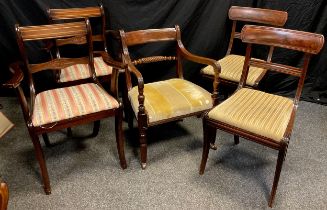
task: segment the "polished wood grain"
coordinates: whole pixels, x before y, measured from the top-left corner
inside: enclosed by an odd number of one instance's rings
[[[287,12],[283,11],[267,9],[258,8],[244,7],[236,6],[232,6],[229,11],[228,15],[230,20],[234,20],[248,22],[252,22],[259,23],[267,25],[280,26],[284,26],[287,20],[288,15]]]
[[[7,210],[7,208],[9,197],[9,192],[8,187],[6,183],[1,181],[0,184],[0,210]]]
[[[87,29],[84,21],[82,22],[77,22],[61,24],[44,25],[40,26],[34,26],[16,27],[16,30],[25,41],[38,40],[48,39],[59,38],[68,37],[81,36],[85,36],[87,33]]]
[[[217,129],[225,131],[234,135],[235,144],[237,144],[239,136],[251,141],[255,142],[279,151],[278,155],[274,178],[270,196],[268,203],[269,207],[272,207],[276,193],[283,163],[286,156],[288,146],[293,128],[295,116],[309,64],[310,58],[313,54],[317,54],[322,48],[324,43],[324,39],[323,35],[286,29],[275,28],[271,27],[246,25],[241,32],[241,37],[243,42],[247,43],[247,47],[245,61],[241,79],[237,89],[239,90],[246,86],[245,84],[250,66],[264,67],[264,68],[297,77],[299,78],[297,87],[293,102],[293,106],[290,118],[285,132],[282,139],[278,141],[256,134],[250,132],[223,122],[211,119],[206,112],[203,120],[204,142],[202,158],[200,169],[200,174],[204,173],[209,151],[210,145],[214,144],[216,136],[216,131]],[[304,61],[300,67],[293,67],[280,64],[269,61],[265,62],[256,60],[251,58],[252,44],[256,44],[277,47],[299,51],[304,53]]]
[[[97,17],[101,17],[102,11],[101,12],[101,7],[87,7],[83,8],[78,8],[58,9],[49,9],[48,12],[49,16],[54,20],[72,19],[83,18]]]
[[[152,29],[135,31],[128,32],[120,31],[123,51],[122,56],[123,61],[126,66],[125,72],[126,84],[126,89],[127,91],[131,90],[133,86],[132,81],[132,77],[135,77],[137,81],[138,93],[138,99],[139,105],[137,114],[132,109],[129,99],[125,98],[124,103],[127,110],[129,123],[129,127],[132,128],[133,117],[137,115],[137,120],[139,132],[140,151],[141,161],[141,165],[143,169],[146,167],[147,159],[147,139],[146,132],[147,128],[153,126],[177,120],[191,116],[199,116],[204,112],[196,112],[158,121],[152,122],[150,123],[148,119],[148,115],[144,105],[145,96],[144,93],[144,85],[145,83],[142,75],[135,65],[156,62],[168,61],[176,63],[176,77],[183,79],[182,59],[183,59],[202,64],[211,65],[215,71],[215,75],[213,83],[212,101],[213,105],[218,104],[218,80],[220,69],[220,67],[218,63],[211,59],[206,58],[194,55],[186,50],[181,40],[180,28],[176,25],[175,28]],[[176,55],[166,56],[153,56],[142,58],[137,58],[136,60],[132,60],[129,54],[129,47],[132,46],[156,42],[167,42],[167,41],[176,43]]]
[[[34,148],[36,157],[39,163],[45,194],[51,194],[50,181],[42,148],[38,136],[42,135],[45,141],[46,145],[50,144],[47,133],[91,122],[95,122],[94,132],[98,133],[99,125],[98,120],[109,117],[115,117],[115,128],[118,153],[121,166],[124,170],[127,166],[124,153],[124,140],[122,132],[122,105],[119,101],[119,107],[105,110],[55,122],[49,124],[38,126],[34,126],[32,122],[33,110],[35,110],[35,98],[38,93],[34,81],[34,74],[45,69],[55,71],[62,68],[76,64],[87,64],[92,77],[86,82],[97,84],[101,89],[102,87],[95,74],[94,65],[93,54],[92,35],[89,21],[87,18],[84,22],[68,23],[48,25],[33,26],[21,27],[16,24],[17,41],[21,55],[23,61],[14,63],[10,65],[10,70],[13,74],[13,78],[3,85],[9,88],[15,88],[21,105],[24,117]],[[87,40],[85,44],[88,50],[88,57],[72,58],[63,58],[58,55],[49,61],[41,63],[30,63],[29,55],[26,51],[26,42],[54,39],[65,39],[65,43],[60,44],[80,45],[82,44],[71,37],[84,37],[83,40]],[[23,72],[28,75],[28,80],[30,92],[30,105],[28,103],[23,90],[20,84],[23,79]],[[75,26],[76,32],[72,29],[67,30],[71,25]],[[56,32],[63,31],[60,33]],[[111,79],[116,80],[116,78]]]
[[[267,45],[276,47],[280,47],[288,49],[300,51],[312,54],[316,54],[319,53],[323,46],[324,41],[324,37],[319,34],[315,34],[307,32],[299,31],[295,31],[286,29],[269,27],[259,26],[255,26],[247,25],[243,27],[241,34],[242,41],[249,43],[254,43],[263,45]]]

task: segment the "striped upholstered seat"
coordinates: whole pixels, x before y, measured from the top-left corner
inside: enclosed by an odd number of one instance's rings
[[[144,88],[145,102],[145,108],[147,112],[149,118],[149,122],[156,122],[162,120],[184,115],[212,108],[212,103],[211,94],[204,89],[192,83],[182,79],[169,79],[171,80],[162,81],[151,83],[145,84]],[[128,94],[131,102],[132,107],[135,113],[138,113],[138,87],[134,87]]]
[[[93,83],[80,84],[82,85],[73,86],[45,91],[38,94],[36,96],[32,119],[33,126],[39,126],[67,119],[71,119],[75,117],[83,116],[88,114],[95,113],[101,111],[119,107],[118,103],[113,97],[108,94],[101,88],[97,85]]]
[[[59,82],[67,82],[72,81],[89,78],[90,76],[89,70],[87,64],[78,64],[63,69],[61,70],[60,75]],[[96,75],[99,76],[111,75],[112,73],[112,67],[107,65],[102,58],[103,57],[95,57],[94,60],[94,64]]]
[[[225,57],[218,61],[221,66],[221,72],[219,75],[220,78],[238,83],[240,80],[243,68],[245,57],[243,56],[231,54]],[[252,86],[256,85],[256,84],[259,80],[262,74],[265,70],[264,69],[251,66],[249,71],[248,76],[246,83],[247,85]],[[208,66],[202,69],[202,73],[208,75],[214,75],[214,72],[211,66]]]
[[[259,135],[267,137],[277,141],[281,141],[285,132],[290,119],[293,107],[293,100],[280,96],[270,94],[256,90],[246,88],[242,88],[233,95],[208,113],[209,118],[228,124],[253,133]]]

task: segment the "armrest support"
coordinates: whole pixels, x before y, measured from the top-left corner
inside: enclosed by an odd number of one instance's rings
[[[11,88],[15,88],[21,105],[24,117],[25,120],[28,126],[31,124],[30,116],[31,116],[30,110],[27,104],[27,101],[23,90],[21,86],[20,85],[24,77],[23,70],[22,72],[21,68],[23,64],[20,62],[17,62],[10,64],[9,67],[10,70],[13,75],[11,79],[4,84],[3,85],[4,87]]]
[[[138,86],[138,92],[139,110],[139,114],[143,114],[145,113],[144,102],[145,98],[144,93],[144,80],[142,75],[131,61],[128,57],[127,59],[124,55],[124,59],[127,64],[125,71],[129,71],[132,74],[137,78]],[[129,89],[132,87],[127,87],[129,91]]]
[[[9,69],[12,74],[13,74],[12,78],[2,85],[5,87],[8,88],[17,88],[20,84],[24,77],[23,73],[20,67],[21,65],[21,63],[20,62],[17,62],[10,64]]]
[[[219,63],[216,61],[212,59],[207,58],[195,55],[186,50],[183,44],[180,40],[177,40],[178,44],[179,52],[180,53],[182,57],[186,58],[188,60],[198,63],[202,64],[211,65],[213,68],[214,72],[213,89],[212,98],[213,102],[213,106],[217,105],[218,103],[218,91],[219,75],[221,71],[221,67]]]

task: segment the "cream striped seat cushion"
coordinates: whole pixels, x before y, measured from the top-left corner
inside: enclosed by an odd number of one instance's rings
[[[144,87],[145,103],[145,108],[147,112],[149,119],[149,123],[154,122],[175,117],[192,113],[209,109],[212,107],[212,103],[211,94],[204,89],[188,81],[181,79],[171,79],[169,80],[145,84]],[[132,107],[135,113],[138,113],[138,87],[136,86],[131,89],[128,94],[132,105]]]
[[[67,82],[72,81],[89,78],[90,77],[89,68],[87,64],[76,64],[63,69],[60,71],[60,75],[59,82]],[[95,57],[94,59],[94,63],[95,71],[97,76],[111,75],[112,73],[112,67],[107,65],[104,61],[102,57]]]
[[[267,137],[276,141],[281,141],[288,125],[293,107],[293,102],[291,99],[280,96],[274,95],[251,89],[246,88],[242,88],[222,103],[213,109],[208,114],[209,118],[222,122],[259,135]]]
[[[93,83],[86,83],[88,84],[83,84],[69,87],[50,90],[42,92],[36,95],[35,103],[33,113],[32,120],[33,126],[39,126],[67,119],[71,119],[75,117],[81,116],[106,110],[119,107],[119,105],[115,98],[109,95],[107,92],[97,85]]]
[[[220,78],[231,81],[235,82],[239,82],[241,77],[245,58],[244,56],[236,55],[231,54],[225,57],[218,61],[221,66],[221,72],[219,75]],[[256,85],[257,80],[260,78],[261,74],[265,71],[264,69],[251,66],[249,70],[248,77],[246,83],[247,85],[252,86]],[[211,75],[215,75],[211,65],[206,67],[201,70],[203,74]]]

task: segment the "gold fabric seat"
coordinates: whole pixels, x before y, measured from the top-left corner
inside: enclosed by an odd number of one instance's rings
[[[231,81],[238,83],[240,80],[243,68],[245,58],[244,56],[231,54],[219,60],[218,61],[221,67],[220,79],[223,79]],[[249,73],[247,78],[246,85],[251,86],[255,86],[260,80],[262,76],[266,70],[261,68],[251,66],[249,70]],[[201,70],[201,73],[213,76],[214,72],[211,66],[207,66]]]
[[[91,77],[89,69],[87,64],[78,64],[67,67],[61,70],[60,73],[59,81],[60,83],[74,81],[89,78]],[[102,57],[95,57],[94,60],[94,65],[96,76],[100,76],[111,75],[112,73],[112,67],[106,64],[103,59]]]
[[[140,152],[140,156],[142,169],[145,169],[147,162],[147,136],[146,132],[147,128],[170,122],[192,116],[199,116],[211,108],[218,103],[218,79],[220,70],[220,66],[214,60],[195,55],[186,50],[182,42],[180,30],[178,26],[174,28],[150,29],[126,32],[120,31],[122,49],[122,59],[125,65],[126,91],[123,98],[126,111],[126,116],[129,128],[133,128],[133,118],[136,117],[139,132]],[[214,80],[212,84],[213,89],[212,93],[207,92],[206,90],[184,79],[183,61],[186,60],[200,64],[213,66],[215,73]],[[151,63],[157,63],[159,62],[174,62],[176,67],[175,71],[176,75],[174,78],[157,80],[151,83],[147,83],[136,66]],[[174,54],[166,55],[162,55],[136,56],[132,59],[129,52],[135,46],[145,45],[149,43],[158,43],[162,44],[168,41],[176,47]],[[132,82],[137,80],[137,85]],[[157,71],[160,69],[152,69]]]
[[[144,89],[145,100],[144,105],[148,115],[149,123],[164,120],[191,113],[202,111],[208,109],[212,108],[212,102],[211,93],[200,87],[190,82],[183,79],[171,79],[168,80],[145,84]],[[138,87],[136,86],[131,89],[128,94],[134,112],[137,113],[139,105],[138,98]]]
[[[283,137],[290,119],[293,107],[293,100],[284,97],[246,88],[242,88],[233,95],[218,106],[211,110],[208,114],[209,118],[213,119],[244,130],[272,139],[276,141],[281,141]]]
[[[239,137],[246,139],[278,151],[278,155],[274,178],[268,203],[269,207],[272,207],[276,193],[278,184],[291,136],[295,121],[295,117],[309,64],[311,56],[320,52],[324,45],[324,35],[293,30],[270,27],[249,25],[245,25],[242,30],[240,36],[243,42],[247,44],[243,72],[236,92],[222,103],[218,105],[204,115],[203,122],[203,136],[204,140],[201,164],[200,167],[200,174],[204,173],[209,153],[209,149],[217,149],[215,142],[218,129],[234,135],[234,141],[235,145],[239,144]],[[245,87],[248,74],[251,67],[260,67],[272,71],[284,74],[294,77],[298,82],[294,98],[289,98],[271,94]],[[303,57],[302,63],[298,67],[273,62],[269,59],[266,61],[259,60],[252,57],[254,45],[261,45],[270,47],[276,47],[302,53]],[[250,9],[235,7],[236,11],[242,10],[247,13]],[[287,52],[291,56],[294,52]],[[240,14],[235,11],[235,15]],[[294,63],[290,60],[289,63]]]
[[[97,85],[93,83],[87,83],[79,85],[63,88],[48,90],[40,93],[36,95],[35,103],[33,113],[32,120],[33,126],[39,126],[64,120],[69,119],[76,117],[80,117],[88,114],[95,113],[105,110],[117,108],[119,107],[117,100],[108,94],[105,90],[101,88]]]
[[[228,48],[226,54],[223,59],[217,60],[221,66],[221,73],[219,76],[220,80],[220,84],[225,84],[229,87],[234,87],[236,88],[241,78],[245,56],[232,54],[235,44],[239,46],[235,39],[241,39],[240,33],[238,30],[241,21],[246,24],[251,23],[275,26],[279,27],[283,27],[287,20],[288,16],[287,12],[275,10],[268,9],[245,7],[233,6],[229,9],[228,16],[232,23],[232,28]],[[257,87],[264,76],[267,70],[262,68],[251,66],[249,72],[249,74],[246,81],[246,85],[255,88]],[[213,72],[210,67],[206,67],[200,71],[203,76],[208,78],[213,79]],[[269,46],[269,50],[268,55],[266,61],[270,62],[271,61],[274,49],[274,46]],[[228,87],[225,97],[228,97],[229,93]]]

